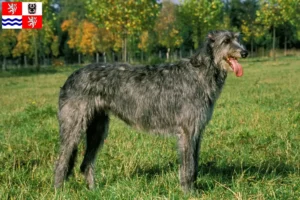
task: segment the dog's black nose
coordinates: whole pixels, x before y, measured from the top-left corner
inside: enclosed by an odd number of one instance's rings
[[[241,52],[241,56],[242,58],[246,58],[248,55],[248,51],[246,50],[242,50]]]

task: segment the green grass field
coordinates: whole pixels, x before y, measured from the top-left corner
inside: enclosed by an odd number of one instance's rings
[[[0,199],[154,199],[278,199],[282,200],[293,199],[300,199],[300,57],[282,58],[275,62],[251,59],[243,63],[244,75],[241,79],[230,74],[220,98],[217,103],[213,117],[204,135],[200,157],[200,171],[197,179],[198,191],[192,194],[184,195],[180,188],[178,176],[178,164],[175,138],[166,138],[140,133],[113,117],[108,137],[102,150],[97,156],[96,175],[97,184],[95,190],[89,191],[79,170],[79,162],[76,166],[75,173],[61,190],[55,191],[53,187],[53,167],[57,156],[59,140],[58,125],[56,117],[59,88],[74,69],[70,68],[52,68],[44,69],[38,74],[28,71],[24,72],[14,71],[0,73]],[[85,145],[81,144],[78,162],[81,160]]]

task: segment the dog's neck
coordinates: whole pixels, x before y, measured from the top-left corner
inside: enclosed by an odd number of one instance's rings
[[[199,74],[199,77],[202,77],[205,81],[203,82],[207,83],[202,86],[206,87],[210,88],[206,90],[203,90],[208,92],[207,94],[212,101],[214,102],[218,97],[224,85],[227,75],[227,71],[224,70],[215,60],[212,48],[206,43],[199,51],[199,52],[194,55],[190,58],[190,62],[194,68]]]
[[[190,59],[190,63],[191,63],[193,67],[197,68],[200,74],[201,73],[202,74],[204,78],[208,78],[209,80],[210,81],[215,80],[219,88],[221,89],[224,83],[227,76],[227,71],[223,69],[220,65],[220,61],[218,61],[215,59],[213,50],[207,42],[203,45],[203,46],[199,51],[199,52],[193,55]]]

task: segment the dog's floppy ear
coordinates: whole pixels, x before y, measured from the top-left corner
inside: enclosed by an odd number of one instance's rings
[[[234,35],[235,38],[239,38],[240,36],[240,32],[235,32]]]
[[[211,33],[209,33],[207,37],[209,41],[214,42],[215,40],[214,35]]]

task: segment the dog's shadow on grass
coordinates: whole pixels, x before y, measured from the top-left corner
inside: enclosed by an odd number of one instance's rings
[[[160,165],[156,165],[150,166],[146,168],[137,167],[135,171],[132,174],[132,176],[144,176],[149,180],[151,180],[158,176],[160,176],[171,171],[173,171],[177,169],[176,165],[178,164],[170,161],[162,166]]]
[[[250,165],[244,164],[246,165],[218,165],[217,162],[207,162],[199,165],[199,171],[197,179],[196,188],[202,190],[208,190],[213,188],[211,187],[215,187],[216,183],[221,184],[232,184],[234,180],[238,179],[243,178],[247,181],[251,181],[255,182],[260,181],[264,179],[273,179],[277,177],[287,176],[292,173],[296,173],[297,169],[290,165],[284,163],[272,162],[266,162],[259,165],[261,166]]]
[[[196,184],[196,189],[205,191],[210,190],[219,184],[222,185],[228,185],[232,184],[234,180],[239,179],[243,177],[249,181],[257,182],[267,178],[272,179],[281,176],[286,176],[292,173],[296,173],[297,169],[290,165],[284,163],[274,162],[266,162],[259,165],[261,166],[249,165],[245,164],[241,165],[220,165],[216,162],[207,162],[199,165],[199,171]],[[133,172],[131,176],[145,176],[150,181],[156,177],[175,170],[178,174],[178,163],[170,162],[162,166],[157,165],[151,166],[147,168],[138,168]]]

